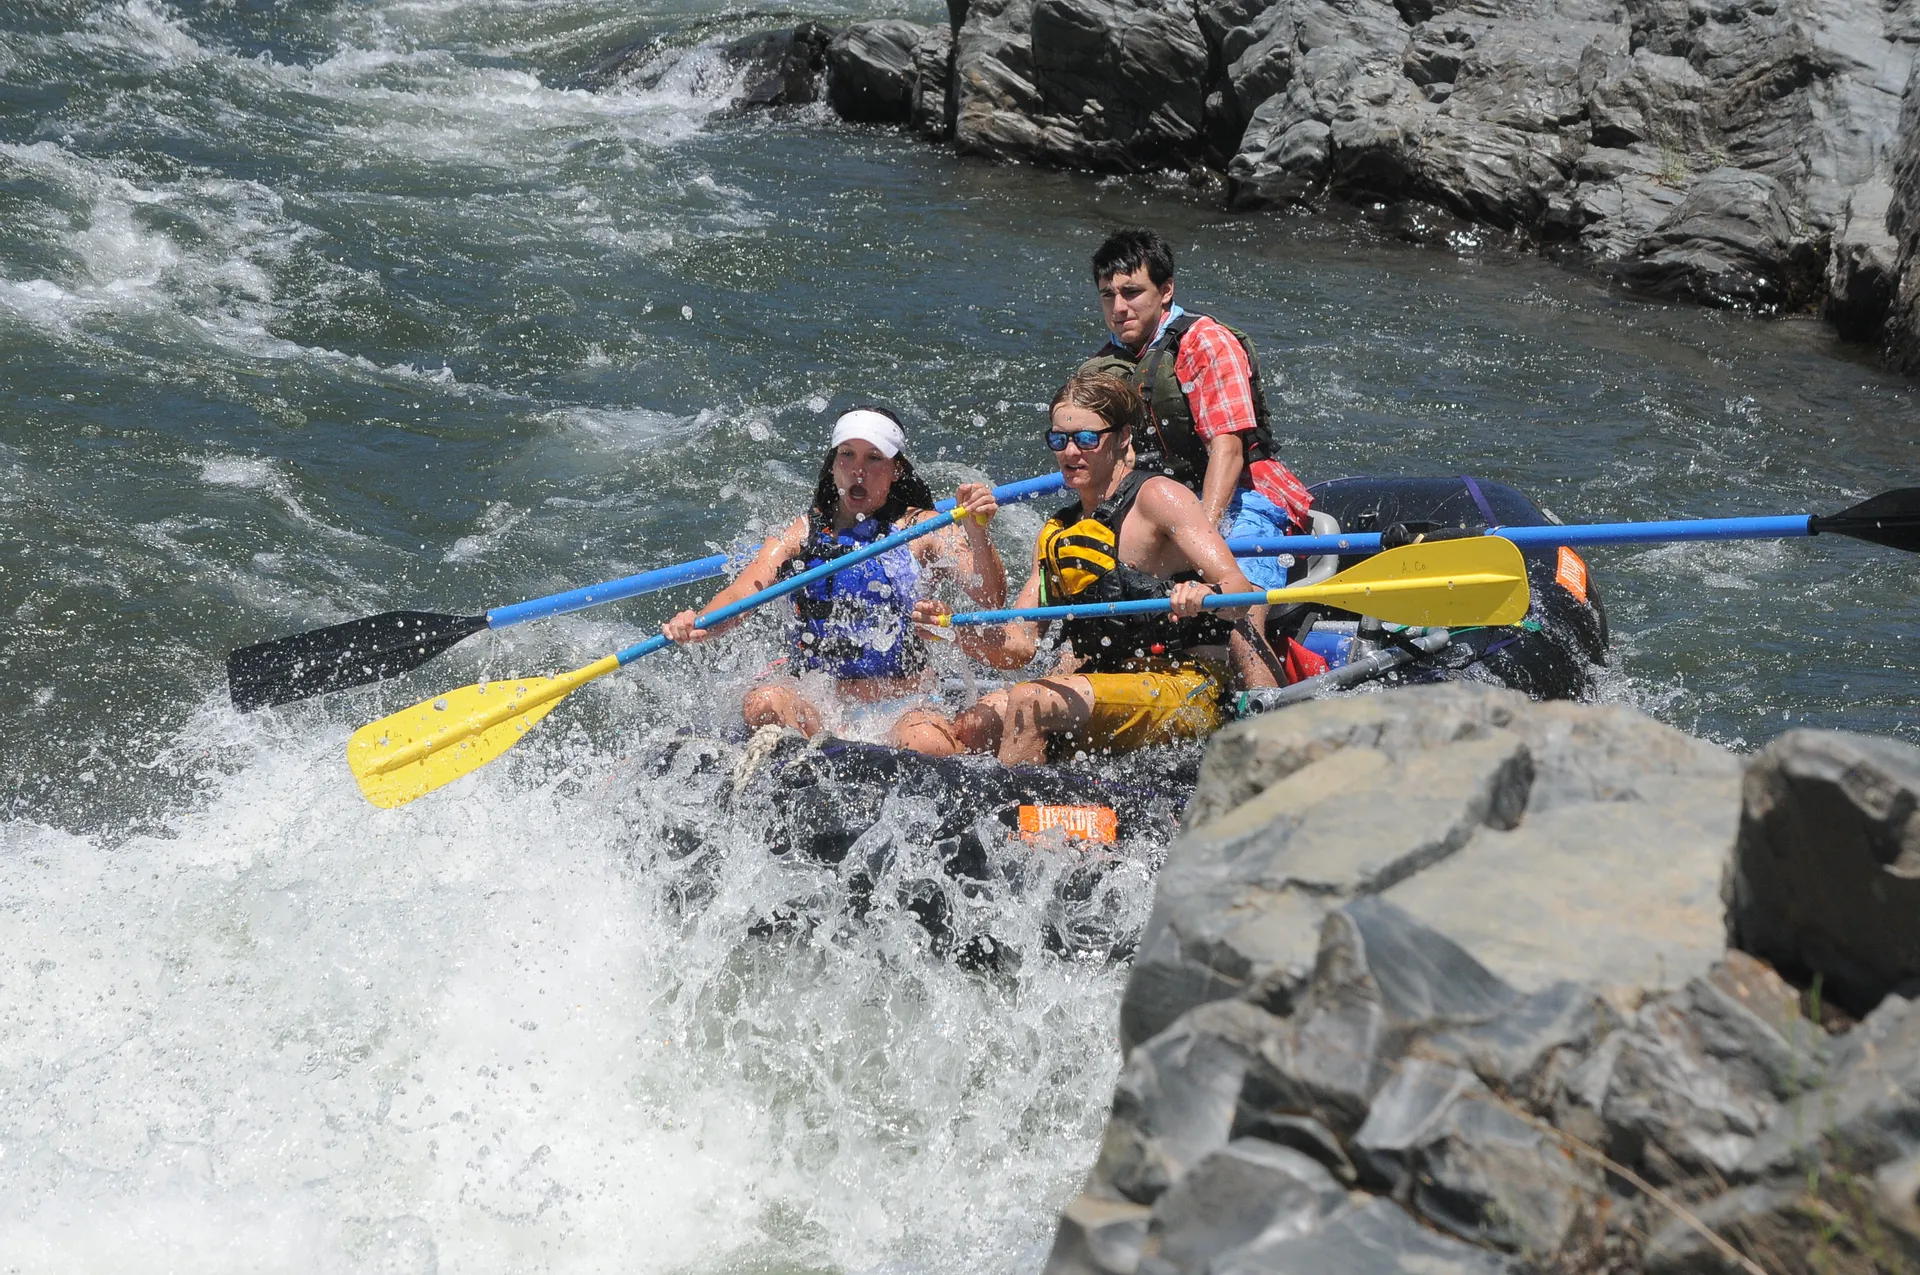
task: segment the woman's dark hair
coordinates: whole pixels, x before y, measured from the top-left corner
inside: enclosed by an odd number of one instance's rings
[[[1049,413],[1063,405],[1070,405],[1093,412],[1115,431],[1117,445],[1124,446],[1128,439],[1145,420],[1145,404],[1139,391],[1126,379],[1112,371],[1075,372],[1063,385],[1049,404]]]
[[[904,452],[894,457],[895,471],[887,502],[873,515],[885,524],[897,524],[908,511],[914,509],[932,511],[936,501],[925,480],[919,477]],[[810,520],[814,531],[830,531],[838,513],[839,495],[833,476],[833,464],[838,447],[830,447],[826,453],[819,472]],[[902,425],[895,411],[879,405],[862,404],[850,409],[876,412]]]

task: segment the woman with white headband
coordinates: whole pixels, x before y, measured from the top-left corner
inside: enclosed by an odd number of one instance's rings
[[[783,725],[813,736],[830,723],[803,686],[802,676],[824,674],[845,706],[842,725],[902,710],[885,734],[886,742],[942,756],[958,751],[946,717],[916,704],[936,686],[923,638],[912,621],[914,606],[942,577],[956,580],[973,603],[986,608],[1005,606],[1007,575],[986,529],[998,508],[990,484],[961,484],[955,499],[967,511],[964,534],[953,528],[932,533],[816,582],[793,595],[797,614],[791,675],[768,678],[746,695],[742,710],[748,726]],[[932,515],[934,498],[905,455],[905,435],[897,416],[883,407],[859,407],[838,418],[818,477],[812,509],[769,540],[736,579],[699,610],[681,611],[662,627],[675,643],[701,642],[734,626],[738,618],[708,630],[694,627],[697,616],[765,588],[780,578],[843,555]]]

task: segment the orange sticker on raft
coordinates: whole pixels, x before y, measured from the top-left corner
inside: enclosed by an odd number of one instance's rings
[[[1104,806],[1052,805],[1022,805],[1018,811],[1020,833],[1025,841],[1033,842],[1049,831],[1059,831],[1069,838],[1111,844],[1117,841],[1117,814],[1112,808]]]
[[[1556,581],[1583,604],[1588,603],[1588,572],[1585,562],[1570,548],[1562,545],[1559,549]]]

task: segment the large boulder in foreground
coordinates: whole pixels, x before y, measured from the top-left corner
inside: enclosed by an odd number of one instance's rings
[[[1621,708],[1532,704],[1506,691],[1455,684],[1325,700],[1237,725],[1218,736],[1161,877],[1155,910],[1123,1004],[1124,1061],[1097,1161],[1059,1228],[1048,1271],[1134,1275],[1288,1272],[1860,1272],[1920,1272],[1920,1000],[1907,999],[1920,900],[1910,896],[1920,858],[1920,749],[1891,741],[1805,730],[1782,737],[1747,766],[1743,811],[1739,766],[1724,752]],[[1858,1024],[1753,954],[1836,990]]]
[[[1805,980],[1819,973],[1826,997],[1855,1013],[1866,1013],[1891,992],[1920,993],[1920,748],[1898,741],[1829,731],[1796,730],[1777,739],[1755,758],[1745,775],[1743,811],[1732,874],[1729,925],[1738,946]]]
[[[1515,692],[1469,683],[1325,699],[1242,722],[1220,733],[1208,755],[1182,833],[1161,873],[1155,905],[1123,1000],[1120,1032],[1128,1047],[1158,1032],[1186,1009],[1207,1000],[1239,996],[1276,1009],[1289,1005],[1312,969],[1321,918],[1344,901],[1378,894],[1460,944],[1477,960],[1527,992],[1564,980],[1589,981],[1630,1009],[1646,993],[1679,987],[1721,957],[1725,944],[1718,888],[1737,827],[1739,770],[1731,755],[1624,708],[1532,703]]]

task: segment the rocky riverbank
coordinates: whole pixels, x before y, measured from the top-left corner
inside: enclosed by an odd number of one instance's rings
[[[1833,732],[1793,731],[1747,762],[1624,708],[1532,703],[1511,692],[1456,684],[1326,700],[1236,725],[1218,737],[1166,867],[1120,1014],[1125,1064],[1097,1164],[1061,1222],[1048,1271],[1124,1275],[1521,1271],[1920,1271],[1920,1000],[1920,748]]]
[[[1910,90],[1920,11],[1908,0],[1772,0],[1714,5],[1678,0],[1221,0],[949,0],[950,25],[871,20],[832,34],[810,24],[792,32],[800,56],[741,41],[769,70],[755,76],[754,101],[810,100],[822,90],[794,67],[826,68],[826,96],[846,119],[898,124],[971,155],[1105,171],[1185,170],[1236,210],[1349,201],[1404,238],[1470,249],[1497,237],[1602,275],[1637,293],[1772,314],[1819,312],[1847,339],[1877,345],[1894,367],[1920,372],[1920,100]]]

